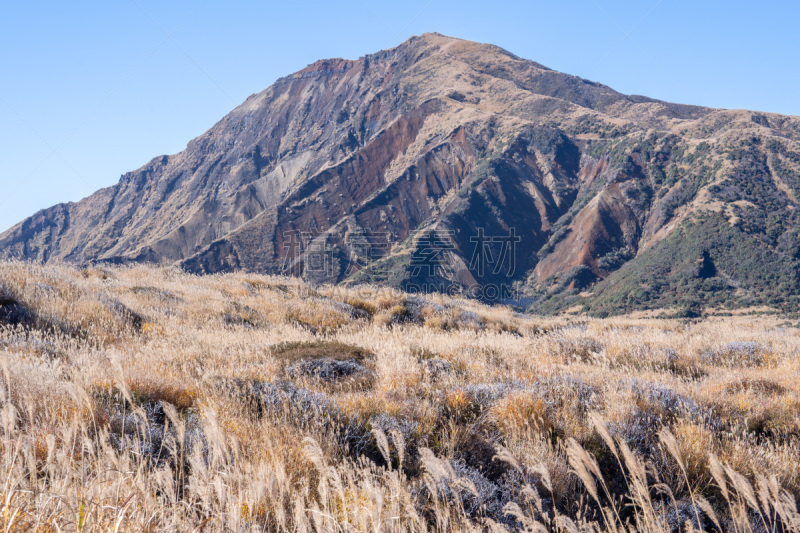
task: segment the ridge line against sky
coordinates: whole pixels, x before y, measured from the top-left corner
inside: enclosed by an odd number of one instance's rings
[[[800,69],[794,68],[800,43],[795,27],[800,7],[784,2],[728,2],[723,6],[684,1],[567,1],[559,3],[498,1],[490,5],[474,1],[410,0],[401,6],[360,0],[335,4],[319,2],[269,3],[244,1],[225,3],[209,0],[179,0],[166,5],[150,0],[133,0],[110,3],[91,1],[74,5],[50,2],[7,5],[0,45],[4,51],[0,80],[0,155],[5,163],[0,171],[0,232],[40,209],[62,202],[76,201],[118,181],[120,175],[140,167],[154,156],[177,153],[251,94],[321,58],[338,57],[352,59],[398,45],[412,35],[435,31],[455,37],[494,44],[553,69],[603,83],[625,94],[639,94],[672,102],[800,115]]]

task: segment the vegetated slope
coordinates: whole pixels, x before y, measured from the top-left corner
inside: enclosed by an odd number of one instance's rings
[[[422,297],[380,287],[311,286],[296,278],[239,273],[198,277],[170,267],[73,268],[0,262],[0,415],[0,467],[5,476],[0,524],[4,531],[74,530],[171,532],[176,531],[521,531],[562,530],[668,532],[693,530],[800,532],[797,499],[800,495],[800,392],[797,325],[769,317],[713,318],[693,321],[529,317],[505,308],[437,294]]]
[[[85,263],[145,261],[178,265],[192,272],[246,271],[296,274],[314,282],[380,282],[415,290],[469,289],[488,300],[511,297],[543,313],[569,309],[599,314],[672,307],[696,314],[705,306],[730,307],[770,306],[795,312],[800,294],[797,199],[800,190],[800,119],[772,114],[699,108],[624,95],[602,85],[554,71],[492,46],[427,33],[395,48],[355,60],[323,60],[283,79],[246,101],[177,155],[160,157],[85,200],[44,210],[0,236],[0,249],[5,257]]]

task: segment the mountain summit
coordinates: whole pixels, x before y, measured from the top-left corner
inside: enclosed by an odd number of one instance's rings
[[[84,263],[145,261],[178,266],[200,274],[237,270],[295,274],[318,282],[380,282],[415,290],[467,290],[488,300],[526,297],[538,312],[574,309],[601,315],[638,309],[677,308],[693,313],[702,307],[752,307],[768,303],[789,312],[798,309],[800,290],[800,221],[796,204],[800,189],[800,118],[672,104],[638,96],[623,95],[606,86],[552,70],[493,46],[427,33],[393,48],[355,60],[331,59],[316,62],[252,96],[177,155],[159,157],[78,203],[62,204],[43,210],[0,235],[0,255],[6,258]]]

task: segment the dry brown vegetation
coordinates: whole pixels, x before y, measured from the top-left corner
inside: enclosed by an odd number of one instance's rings
[[[442,296],[420,297],[367,288],[309,287],[294,279],[239,274],[198,278],[170,268],[78,269],[5,263],[0,267],[0,357],[3,363],[0,384],[0,524],[4,531],[585,531],[800,531],[796,502],[800,492],[800,339],[795,331],[768,317],[711,319],[705,321],[541,319]]]

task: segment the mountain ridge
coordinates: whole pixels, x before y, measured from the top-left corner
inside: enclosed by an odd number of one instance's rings
[[[796,117],[676,104],[620,93],[604,85],[561,73],[496,47],[435,34],[423,34],[393,48],[351,60],[338,58],[319,60],[250,97],[177,154],[160,156],[82,201],[46,208],[0,235],[2,257],[49,261],[125,263],[143,261],[177,265],[192,272],[209,273],[241,269],[277,273],[291,272],[316,282],[376,282],[438,290],[501,287],[536,301],[535,311],[550,312],[575,308],[601,314],[657,307],[750,306],[774,297],[779,309],[795,311],[800,287],[794,244],[800,226],[794,213],[798,188],[800,121]],[[734,232],[742,242],[752,238],[781,258],[778,295],[755,272],[731,270],[744,261],[726,257],[725,245],[709,236],[711,223],[717,236]],[[476,234],[489,235],[489,255],[498,259],[507,236],[514,234],[513,269],[486,273],[476,265]],[[421,256],[419,236],[441,232],[448,261],[424,264],[428,274],[413,276]],[[707,277],[688,275],[699,258],[720,262],[718,275]],[[651,256],[674,253],[681,248],[680,265],[664,264]],[[323,269],[309,269],[317,254],[322,249]],[[642,274],[637,265],[645,264],[659,276]],[[676,231],[690,234],[688,246]]]

